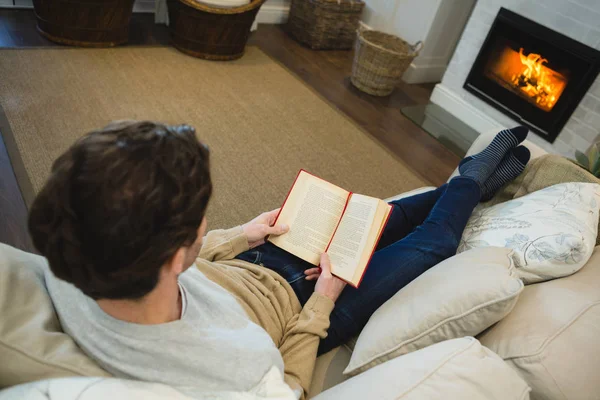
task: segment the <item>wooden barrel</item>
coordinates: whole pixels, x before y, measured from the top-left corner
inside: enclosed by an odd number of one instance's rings
[[[87,47],[111,47],[127,42],[129,34],[129,25],[135,0],[33,0],[37,23],[37,29],[44,36],[50,40],[62,44]]]
[[[241,57],[244,53],[252,25],[261,6],[265,0],[252,0],[248,5],[232,8],[218,8],[205,5],[189,0],[167,0],[169,15],[169,26],[172,44],[179,50],[191,56],[211,60],[233,60]]]

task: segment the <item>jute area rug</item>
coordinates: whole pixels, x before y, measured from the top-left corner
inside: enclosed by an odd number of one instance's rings
[[[351,191],[383,198],[426,185],[425,181],[288,71],[257,48],[249,48],[246,55],[236,62],[222,63],[204,61],[187,56],[169,47],[125,47],[114,49],[0,49],[0,130],[6,142],[21,189],[28,205],[43,186],[54,160],[79,137],[91,130],[102,127],[112,120],[127,119],[147,119],[174,124],[187,123],[196,127],[199,136],[211,149],[213,179],[215,188],[208,215],[210,228],[224,228],[245,222],[262,212],[281,205],[299,169],[303,168]]]

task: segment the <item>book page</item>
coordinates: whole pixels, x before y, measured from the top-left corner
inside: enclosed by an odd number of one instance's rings
[[[349,192],[301,170],[276,222],[278,224],[285,223],[291,228],[286,234],[279,236],[272,236],[268,240],[283,249],[315,265],[319,265],[321,255],[326,249],[339,222],[347,202]]]
[[[352,284],[356,287],[358,287],[379,240],[382,233],[385,228],[389,216],[392,210],[392,206],[383,200],[379,200],[379,204],[377,208],[372,226],[363,251],[362,256],[356,269],[354,277],[350,282]]]
[[[330,257],[332,268],[332,273],[348,282],[352,282],[359,266],[369,239],[375,217],[381,200],[364,195],[352,194],[345,212],[328,250],[327,251]],[[376,233],[381,227],[376,226]]]

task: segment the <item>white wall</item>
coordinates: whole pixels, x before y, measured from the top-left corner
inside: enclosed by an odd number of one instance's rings
[[[419,56],[413,62],[402,79],[409,83],[434,82],[441,80],[452,53],[473,6],[476,0],[366,0],[366,5],[362,21],[371,28],[398,36],[411,44],[421,41],[425,44]]]
[[[414,43],[419,40],[424,40],[435,17],[436,12],[442,0],[366,0],[366,5],[362,21],[372,28],[399,36],[410,43]]]
[[[432,95],[431,100],[480,132],[499,127],[513,126],[518,123],[462,88],[466,78],[500,8],[504,7],[585,44],[600,50],[600,0],[478,0],[448,67],[441,84],[437,85]],[[585,151],[591,144],[600,139],[600,76],[583,99],[553,144],[549,143],[535,134],[530,134],[530,138],[538,145],[549,151],[572,157],[575,150]]]
[[[28,8],[33,6],[32,0],[15,0],[13,5],[13,0],[0,0],[0,7],[23,7]]]
[[[288,17],[291,0],[267,0],[259,12],[257,16],[257,23],[274,24],[281,24],[286,22]]]

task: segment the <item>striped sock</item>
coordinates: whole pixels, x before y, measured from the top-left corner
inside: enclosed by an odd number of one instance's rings
[[[502,160],[498,167],[485,182],[482,188],[482,202],[489,201],[496,193],[500,188],[520,175],[523,171],[530,158],[530,151],[524,146],[518,146],[508,152]]]
[[[476,181],[482,188],[482,193],[484,184],[493,173],[509,150],[515,147],[526,138],[528,131],[526,127],[520,126],[515,128],[502,130],[484,150],[474,155],[467,157],[460,162],[459,167],[459,171],[462,176],[468,177]]]

